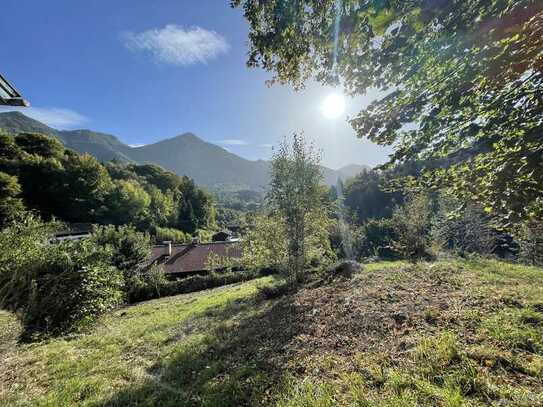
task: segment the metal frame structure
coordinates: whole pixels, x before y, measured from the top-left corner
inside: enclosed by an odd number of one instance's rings
[[[0,74],[0,106],[12,106],[29,107],[29,102],[25,101],[16,89]]]

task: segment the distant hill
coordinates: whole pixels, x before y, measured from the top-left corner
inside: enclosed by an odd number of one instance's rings
[[[117,159],[124,162],[128,162],[132,161],[129,157],[124,154],[124,149],[129,147],[125,145],[114,136],[108,134],[95,132],[90,130],[58,130],[50,127],[17,111],[0,113],[0,128],[12,133],[27,132],[32,132],[41,133],[53,136],[57,138],[67,147],[81,153],[87,153],[94,156],[101,161],[109,161],[113,159]]]
[[[150,162],[158,164],[181,175],[187,175],[193,178],[197,184],[214,187],[257,189],[267,185],[269,166],[266,161],[251,161],[235,155],[216,145],[206,142],[190,132],[176,137],[140,147],[130,149],[129,153],[131,158],[138,162]]]
[[[343,180],[348,179],[353,177],[361,173],[366,171],[371,170],[371,166],[365,165],[349,164],[337,170],[337,171],[341,176]]]
[[[269,162],[263,160],[251,161],[231,153],[223,148],[203,140],[191,133],[187,133],[151,144],[139,147],[131,147],[123,143],[114,136],[89,130],[58,130],[50,127],[19,112],[0,112],[0,128],[12,133],[25,132],[38,132],[56,137],[67,147],[81,153],[87,153],[102,161],[118,160],[122,162],[151,163],[157,164],[180,175],[186,175],[194,179],[197,184],[212,189],[240,190],[245,189],[259,190],[265,187],[269,179]],[[338,170],[322,167],[325,183],[332,186],[340,178],[345,180],[370,167],[351,164]]]

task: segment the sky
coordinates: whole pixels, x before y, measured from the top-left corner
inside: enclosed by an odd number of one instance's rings
[[[375,165],[385,162],[390,151],[365,140],[357,139],[345,117],[354,115],[375,97],[370,94],[353,99],[347,98],[345,112],[334,120],[323,115],[322,104],[329,95],[342,91],[310,83],[304,91],[296,92],[287,86],[275,85],[269,88],[265,82],[272,75],[259,69],[246,68],[248,26],[240,9],[230,9],[228,0],[47,0],[2,0],[0,19],[0,71],[33,106],[23,112],[53,127],[63,129],[86,128],[115,135],[124,143],[135,146],[151,143],[190,131],[207,141],[220,145],[234,153],[252,160],[270,158],[274,146],[285,136],[302,131],[322,149],[324,165],[334,168],[353,163]]]

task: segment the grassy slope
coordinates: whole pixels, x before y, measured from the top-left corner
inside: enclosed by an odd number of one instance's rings
[[[0,399],[0,405],[207,405],[212,406],[278,404],[283,406],[386,405],[396,406],[423,405],[488,405],[535,406],[543,404],[543,270],[488,261],[444,262],[412,266],[399,263],[370,265],[351,280],[326,281],[314,279],[296,292],[271,300],[255,297],[259,285],[273,284],[271,277],[200,293],[152,301],[114,312],[104,318],[92,333],[72,338],[57,339],[41,344],[15,344],[17,325],[8,313],[0,313]]]

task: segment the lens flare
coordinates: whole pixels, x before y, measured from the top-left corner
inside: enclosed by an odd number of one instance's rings
[[[346,104],[345,99],[342,95],[334,93],[327,96],[323,101],[321,105],[321,111],[324,117],[331,120],[336,119],[343,115],[345,111]]]

